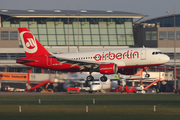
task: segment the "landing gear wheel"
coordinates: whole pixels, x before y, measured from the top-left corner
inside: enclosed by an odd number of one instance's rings
[[[146,74],[145,77],[148,78],[150,77],[150,74]]]
[[[99,79],[104,82],[107,81],[107,77],[105,76],[103,76]]]
[[[88,80],[86,81],[93,81],[94,79],[94,77],[90,75],[89,76],[88,75],[86,79]]]
[[[150,77],[150,74],[148,74],[147,69],[147,67],[144,67],[146,73],[145,77],[148,78]]]

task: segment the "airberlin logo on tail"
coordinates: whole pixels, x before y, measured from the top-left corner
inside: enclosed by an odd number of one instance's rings
[[[35,53],[37,51],[37,47],[36,38],[28,31],[24,31],[20,33],[20,38],[21,36],[23,46],[26,52],[29,53]]]
[[[104,52],[101,54],[96,54],[94,57],[95,60],[98,61],[112,60],[117,59],[117,60],[126,59],[126,58],[128,59],[132,59],[136,58],[134,57],[139,58],[139,52],[135,51],[134,53],[133,50],[128,50],[127,52],[121,53],[122,52],[114,53],[113,52],[105,53]]]

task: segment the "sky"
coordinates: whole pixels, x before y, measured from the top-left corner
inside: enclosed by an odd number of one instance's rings
[[[26,10],[30,9],[39,10],[52,10],[56,9],[65,10],[78,10],[78,5],[79,7],[79,9],[88,10],[105,10],[121,11],[137,13],[147,15],[149,16],[145,18],[142,20],[149,19],[164,16],[168,15],[167,11],[169,11],[169,15],[176,13],[176,14],[180,14],[180,8],[179,10],[180,0],[0,0],[0,9],[7,9]]]

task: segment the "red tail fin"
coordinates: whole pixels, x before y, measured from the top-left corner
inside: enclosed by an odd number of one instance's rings
[[[33,35],[26,27],[22,28],[18,28],[22,42],[25,52],[27,58],[28,57],[37,56],[48,55],[50,54],[42,45]]]

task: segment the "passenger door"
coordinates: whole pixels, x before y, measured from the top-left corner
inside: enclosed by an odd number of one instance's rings
[[[146,49],[142,49],[141,52],[141,60],[146,60]]]

